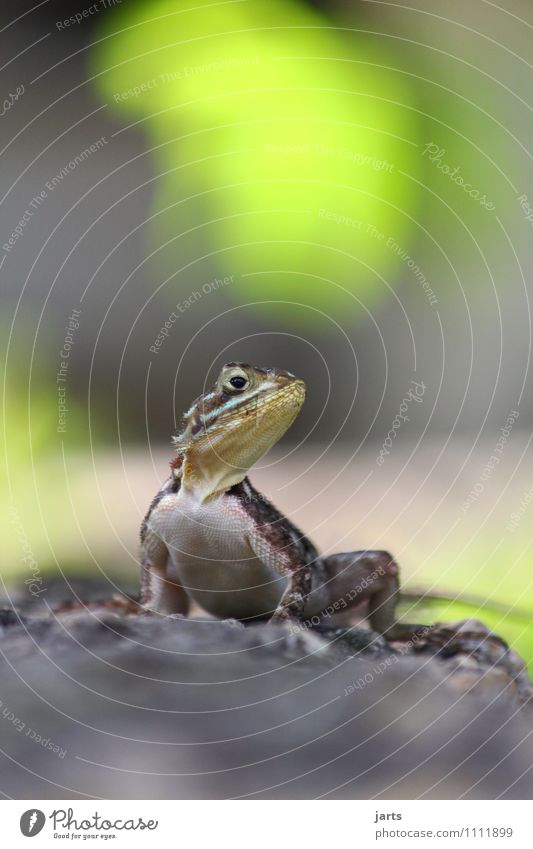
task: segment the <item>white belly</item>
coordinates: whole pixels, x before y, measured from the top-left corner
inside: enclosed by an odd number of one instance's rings
[[[223,509],[219,499],[203,503],[182,491],[169,502],[169,509],[159,510],[154,530],[164,541],[170,553],[168,579],[175,578],[184,588],[190,597],[205,610],[216,617],[244,617],[273,614],[287,584],[287,578],[280,575],[257,558],[247,540],[250,520],[236,500],[224,497]]]

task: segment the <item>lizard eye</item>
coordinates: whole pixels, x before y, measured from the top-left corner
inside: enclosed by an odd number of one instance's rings
[[[243,389],[247,384],[247,378],[238,375],[230,378],[229,382],[232,387],[236,389]]]

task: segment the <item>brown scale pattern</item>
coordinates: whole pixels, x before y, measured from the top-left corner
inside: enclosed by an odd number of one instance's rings
[[[247,477],[230,489],[227,494],[238,499],[242,508],[253,521],[259,534],[268,538],[268,544],[286,556],[293,576],[293,589],[305,600],[310,593],[312,583],[325,583],[327,579],[327,569],[316,548],[306,535],[285,516],[269,501],[257,491]]]

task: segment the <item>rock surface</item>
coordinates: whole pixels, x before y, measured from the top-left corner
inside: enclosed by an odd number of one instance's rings
[[[429,628],[416,643],[389,646],[369,630],[324,628],[318,631],[267,625],[243,626],[239,623],[123,615],[95,605],[55,617],[49,613],[55,593],[49,593],[46,602],[26,604],[21,600],[0,615],[0,726],[2,743],[0,791],[13,798],[336,798],[532,798],[531,687],[519,659],[476,621]],[[86,598],[99,593],[86,585],[78,593]],[[65,586],[56,587],[56,597],[65,597]]]

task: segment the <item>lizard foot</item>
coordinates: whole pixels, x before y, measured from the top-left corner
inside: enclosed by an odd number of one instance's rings
[[[412,645],[413,652],[432,654],[453,663],[454,679],[463,682],[463,688],[478,686],[488,687],[491,683],[496,687],[507,688],[512,681],[521,702],[527,702],[533,697],[533,688],[522,660],[506,643],[503,639],[489,629],[480,621],[472,619],[443,624],[437,623],[427,628]]]
[[[498,662],[509,653],[509,648],[503,640],[478,620],[471,619],[462,621],[449,623],[436,623],[431,626],[405,626],[409,628],[418,628],[418,633],[412,632],[411,640],[413,650],[434,653],[446,658],[459,654],[468,654],[483,662]]]

